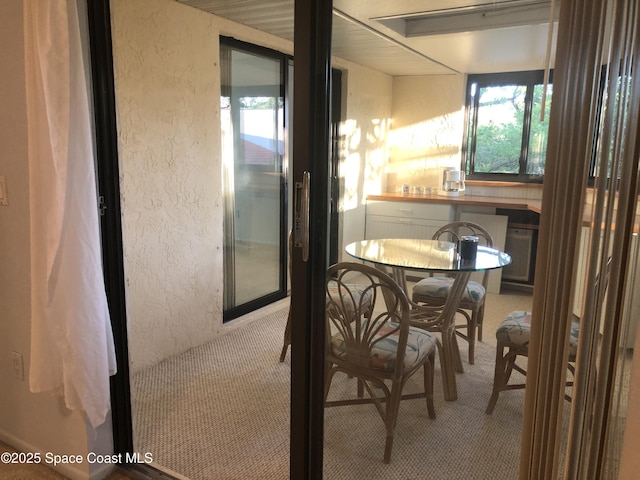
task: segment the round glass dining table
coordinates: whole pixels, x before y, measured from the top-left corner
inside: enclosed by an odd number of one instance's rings
[[[425,307],[429,308],[440,308],[439,318],[429,325],[437,324],[441,335],[443,351],[442,376],[445,400],[457,400],[456,370],[463,371],[455,335],[455,317],[458,312],[458,306],[466,288],[470,276],[472,272],[502,268],[511,263],[511,256],[499,250],[479,245],[474,259],[461,259],[458,251],[457,244],[446,241],[421,239],[403,239],[391,238],[366,240],[352,243],[346,246],[346,252],[354,258],[373,263],[379,268],[386,271],[386,267],[391,267],[393,272],[391,275],[408,295],[404,270],[410,270],[448,274],[454,274],[454,282],[450,290],[445,303],[442,307]],[[419,310],[421,306],[414,306]]]
[[[496,249],[483,246],[478,246],[475,260],[460,259],[458,253],[456,244],[448,241],[420,239],[403,239],[391,238],[383,239],[364,240],[347,245],[346,252],[355,258],[387,266],[413,270],[435,272],[455,272],[466,271],[471,272],[501,268],[511,263],[511,255]]]

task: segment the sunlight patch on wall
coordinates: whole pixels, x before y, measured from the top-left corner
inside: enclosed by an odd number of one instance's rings
[[[344,190],[342,210],[345,211],[357,208],[359,201],[359,192],[358,187],[362,162],[360,155],[358,152],[351,154],[343,161],[341,168],[341,177],[343,180],[343,186]]]
[[[380,193],[385,189],[387,157],[386,140],[388,136],[390,119],[373,119],[363,128],[354,120],[348,120],[343,123],[341,130],[341,135],[344,149],[341,156],[343,160],[340,166],[340,175],[342,179],[344,193],[342,207],[343,211],[354,209],[365,203],[366,195]]]
[[[436,186],[439,181],[439,175],[442,168],[448,166],[459,167],[461,158],[461,138],[462,134],[452,122],[452,118],[440,117],[398,129],[392,130],[390,134],[390,156],[388,170],[388,191],[396,191],[403,183],[425,186]]]
[[[371,136],[369,142],[373,147],[368,149],[365,163],[364,194],[362,200],[363,204],[367,195],[382,193],[386,188],[386,170],[388,154],[385,140],[387,139],[389,132],[390,119],[374,119],[372,122]]]
[[[459,167],[463,134],[465,77],[461,75],[455,76],[399,77],[394,79],[394,95],[393,122],[389,137],[389,162],[387,176],[387,191],[395,193],[403,183],[418,186],[438,186],[442,168],[449,166]]]
[[[360,154],[361,142],[361,130],[357,124],[357,120],[346,120],[341,126],[341,133],[340,137],[344,140],[342,144],[344,149],[341,154],[340,175],[343,185],[343,189],[342,210],[344,211],[356,208],[358,204],[358,188],[362,163]]]

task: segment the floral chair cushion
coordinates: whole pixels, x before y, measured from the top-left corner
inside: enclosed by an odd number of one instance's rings
[[[372,290],[370,289],[366,290],[362,287],[356,284],[345,284],[342,288],[346,287],[343,294],[342,294],[348,308],[353,308],[349,294],[345,291],[348,289],[356,303],[361,305],[361,308],[365,309],[369,307],[372,300]],[[327,287],[329,298],[335,300],[339,293],[338,285],[337,282],[329,281]],[[360,301],[364,292],[365,297]]]
[[[369,367],[373,369],[387,371],[393,371],[396,365],[399,331],[397,323],[389,322],[373,337],[381,340],[373,342],[369,360]],[[404,368],[409,368],[415,365],[436,349],[436,335],[418,328],[410,327],[409,330],[406,349],[404,359]],[[348,347],[341,334],[338,333],[332,336],[332,348],[335,355],[342,358],[346,356]],[[388,334],[389,336],[383,337]]]
[[[417,301],[416,296],[431,297],[431,298],[446,299],[455,279],[451,277],[428,277],[416,283],[412,290],[414,301]],[[486,293],[485,289],[480,283],[473,281],[469,281],[461,301],[476,303],[483,299]]]
[[[531,312],[527,311],[513,311],[505,318],[496,331],[496,336],[497,340],[523,346],[528,346],[530,338],[531,326]],[[577,350],[579,331],[579,324],[572,321],[569,344],[570,349],[568,354],[575,355]]]

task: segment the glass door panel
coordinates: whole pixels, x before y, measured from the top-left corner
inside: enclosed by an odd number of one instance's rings
[[[284,169],[285,146],[284,141],[284,73],[282,57],[265,56],[226,41],[221,44],[222,93],[221,98],[222,151],[223,159],[225,212],[224,223],[224,270],[225,286],[224,301],[225,321],[229,320],[284,296],[286,292],[285,274],[286,254],[284,242],[286,226],[286,215]]]

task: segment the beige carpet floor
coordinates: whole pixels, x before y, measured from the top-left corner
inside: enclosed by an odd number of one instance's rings
[[[264,317],[246,327],[232,332],[208,344],[171,359],[134,376],[132,386],[135,449],[154,453],[154,464],[193,479],[288,479],[288,440],[290,354],[283,364],[278,361],[288,306],[286,299]],[[324,479],[506,479],[517,478],[523,391],[507,392],[501,396],[493,416],[484,413],[491,389],[495,354],[494,327],[512,310],[530,308],[531,296],[522,294],[489,295],[487,302],[484,341],[476,345],[476,365],[468,365],[463,355],[465,372],[458,375],[458,401],[444,402],[438,363],[436,367],[435,403],[437,418],[431,421],[427,415],[424,400],[407,400],[401,404],[391,464],[382,463],[385,433],[381,419],[372,405],[338,407],[325,410],[325,456]],[[336,376],[330,394],[334,397],[354,394],[355,380]],[[406,389],[419,388],[420,379],[418,374]],[[460,347],[466,354],[466,343],[460,341]]]
[[[164,362],[137,375],[132,380],[135,450],[154,453],[154,466],[179,478],[202,479],[288,479],[289,365],[290,355],[283,364],[278,361],[288,306],[286,298],[255,316],[256,321],[211,343]],[[506,479],[517,478],[523,391],[504,392],[492,416],[483,414],[490,394],[494,366],[495,328],[509,311],[531,308],[531,295],[506,292],[500,295],[488,294],[484,341],[477,344],[476,365],[468,365],[463,355],[465,373],[457,375],[459,399],[453,402],[443,401],[438,363],[436,367],[435,403],[437,419],[428,419],[423,399],[404,401],[401,405],[391,465],[383,465],[384,427],[373,406],[338,407],[325,410],[325,479]],[[61,480],[66,478],[42,465],[0,465],[0,479],[27,479]],[[353,395],[355,380],[337,377],[331,388],[331,397]],[[107,480],[137,478],[123,471],[116,471]],[[416,377],[407,389],[416,389],[420,380]],[[15,450],[0,443],[0,452]],[[462,351],[466,354],[466,343],[459,341]],[[568,402],[565,406],[565,420],[569,410]],[[606,478],[617,478],[614,472]]]

